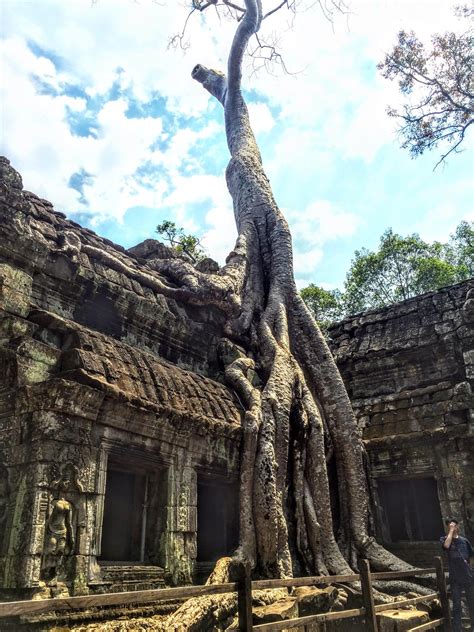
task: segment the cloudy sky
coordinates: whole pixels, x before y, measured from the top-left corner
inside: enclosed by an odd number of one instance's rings
[[[181,30],[186,14],[181,0],[1,0],[2,22],[1,151],[23,175],[24,187],[50,200],[71,218],[128,248],[153,235],[156,225],[165,218],[201,237],[209,255],[222,262],[236,239],[232,210],[223,175],[228,158],[221,109],[189,75],[196,62],[223,69],[234,25],[216,20],[215,14],[194,15],[190,23],[188,52],[167,48],[170,37]],[[399,28],[414,29],[420,37],[461,27],[451,13],[449,0],[352,0],[351,13],[330,24],[316,7],[299,15],[293,25],[282,11],[265,25],[267,32],[277,32],[290,75],[246,72],[245,85],[253,124],[277,200],[290,222],[295,246],[295,273],[299,286],[312,282],[328,287],[341,286],[355,248],[374,248],[387,226],[404,234],[418,231],[424,239],[446,240],[461,219],[474,219],[472,196],[473,138],[462,154],[451,157],[447,165],[432,171],[437,157],[432,152],[414,161],[398,146],[395,121],[386,116],[386,105],[399,102],[396,86],[381,78],[375,66],[394,43]]]

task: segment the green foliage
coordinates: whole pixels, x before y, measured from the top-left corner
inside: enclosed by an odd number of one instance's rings
[[[300,293],[306,304],[313,314],[323,332],[325,332],[330,324],[339,320],[344,316],[344,306],[340,290],[327,290],[311,283],[310,285],[302,289]]]
[[[464,34],[449,33],[432,35],[431,46],[428,50],[413,32],[399,31],[397,42],[393,49],[378,66],[384,77],[390,80],[398,80],[400,91],[407,99],[402,111],[388,108],[388,114],[401,120],[400,134],[402,138],[402,148],[406,148],[414,158],[444,142],[448,149],[441,157],[436,166],[442,162],[451,152],[457,152],[469,127],[474,123],[474,58],[473,47],[474,39],[471,25],[473,10],[465,4],[457,8],[456,13],[459,18],[467,22],[467,30]]]
[[[474,231],[473,224],[463,220],[457,227],[455,232],[451,237],[450,242],[447,247],[449,259],[458,268],[462,278],[469,278],[474,277]]]
[[[429,244],[425,242],[416,234],[403,237],[388,229],[381,238],[378,250],[374,252],[364,249],[356,252],[346,278],[344,299],[348,312],[353,313],[367,309],[382,307],[444,286],[453,284],[469,277],[468,268],[466,264],[467,255],[461,253],[461,235],[449,244],[443,244],[436,242]],[[458,227],[457,231],[468,230]]]
[[[200,240],[194,235],[185,234],[182,228],[178,228],[175,223],[169,220],[165,220],[156,227],[156,232],[166,240],[178,254],[182,255],[191,260],[192,263],[196,263],[205,258],[206,254],[200,243]]]
[[[422,240],[417,233],[403,237],[388,229],[381,237],[378,249],[373,252],[365,248],[356,251],[345,281],[345,289],[343,293],[336,290],[327,291],[312,284],[302,290],[301,295],[324,330],[331,321],[340,320],[346,315],[383,307],[411,297],[471,278],[474,274],[474,231],[473,224],[462,220],[447,244],[436,242],[430,244]]]

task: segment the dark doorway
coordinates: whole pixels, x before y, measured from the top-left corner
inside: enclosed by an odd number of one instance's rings
[[[141,542],[142,538],[141,529],[143,517],[143,509],[145,494],[145,476],[134,472],[108,468],[107,473],[102,532],[101,559],[108,561],[141,561],[142,553]]]
[[[213,563],[223,556],[231,554],[238,544],[238,491],[236,486],[207,480],[198,480],[197,533],[197,561]]]
[[[378,487],[385,523],[392,542],[407,541],[433,541],[438,539],[443,531],[443,526],[438,495],[437,484],[435,478],[422,478],[418,479],[394,480],[378,480]]]

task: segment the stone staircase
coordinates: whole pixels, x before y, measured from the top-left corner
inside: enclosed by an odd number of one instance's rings
[[[161,567],[141,564],[135,565],[126,562],[120,563],[104,563],[100,564],[102,572],[102,580],[100,588],[97,592],[121,592],[154,589],[165,587],[164,571]]]

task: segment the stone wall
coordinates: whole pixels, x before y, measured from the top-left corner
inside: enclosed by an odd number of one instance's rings
[[[219,482],[234,495],[238,478],[242,406],[233,392],[224,385],[217,350],[224,322],[213,307],[197,307],[163,295],[154,286],[173,282],[155,273],[149,262],[174,254],[152,239],[127,251],[68,220],[49,203],[22,189],[21,178],[4,158],[0,161],[0,587],[12,594],[49,596],[107,590],[133,580],[134,569],[99,565],[108,471],[110,464],[146,480],[147,517],[142,540],[148,572],[140,575],[179,584],[191,582],[196,571],[198,479]],[[412,525],[403,523],[411,538],[394,538],[382,492],[385,484],[414,481],[434,481],[442,517],[455,514],[471,536],[474,526],[472,448],[472,383],[474,376],[474,289],[471,281],[386,308],[350,318],[331,328],[332,346],[363,433],[367,452],[374,530],[387,546],[414,563],[429,563],[438,546],[434,538],[414,542]]]
[[[391,548],[415,563],[428,558],[439,549],[433,542],[391,542],[379,488],[384,481],[435,478],[442,517],[458,516],[465,532],[472,537],[474,529],[474,475],[472,441],[474,358],[474,284],[472,280],[408,300],[381,310],[364,313],[347,319],[330,328],[331,346],[346,385],[363,434],[368,455],[375,524],[379,536]]]
[[[155,291],[146,278],[160,279],[146,264],[153,252],[163,257],[163,246],[132,249],[131,253],[70,221],[49,203],[22,189],[21,179],[4,158],[0,162],[0,452],[0,587],[12,596],[75,594],[107,590],[117,581],[117,567],[104,570],[98,562],[101,552],[101,536],[108,463],[147,479],[148,506],[144,537],[145,559],[140,562],[162,569],[161,574],[148,572],[141,575],[180,584],[192,581],[196,563],[197,529],[197,479],[201,471],[231,485],[238,478],[241,406],[234,394],[222,383],[217,350],[223,322],[215,310],[182,304]],[[87,248],[119,260],[129,272],[119,272],[86,252]],[[129,567],[123,569],[124,581],[133,574]]]

